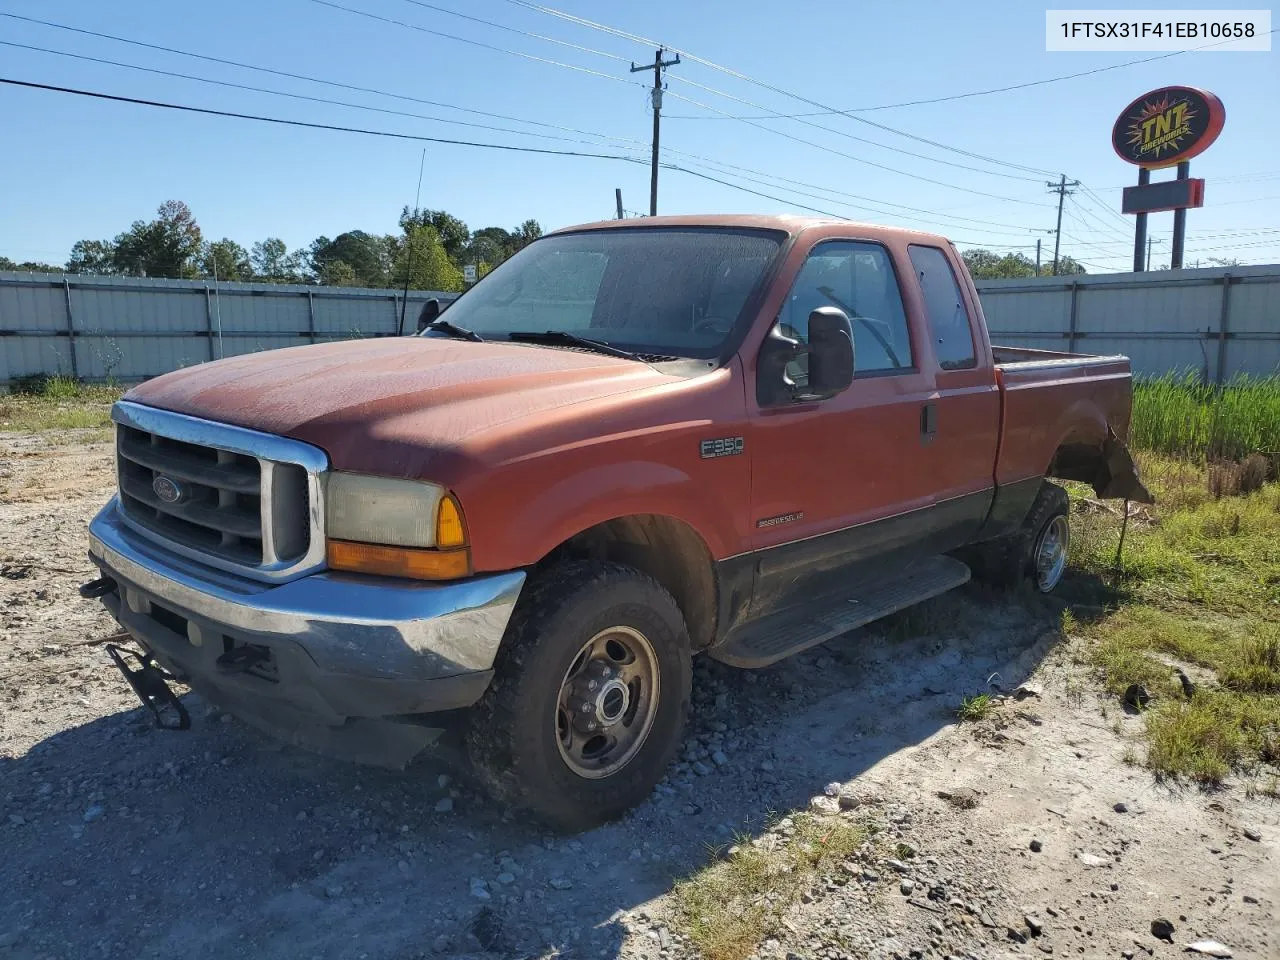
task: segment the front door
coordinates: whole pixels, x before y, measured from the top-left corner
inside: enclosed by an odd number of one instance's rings
[[[909,557],[910,549],[927,535],[933,501],[933,481],[925,467],[928,447],[922,435],[928,406],[935,400],[933,376],[923,371],[903,307],[901,286],[889,251],[871,241],[829,240],[815,246],[804,263],[776,320],[782,333],[805,342],[810,311],[821,306],[838,306],[851,317],[855,349],[855,378],[849,390],[823,401],[760,409],[751,396],[747,443],[752,453],[752,511],[756,584],[753,617],[803,601],[806,597],[835,590],[861,562],[890,563]],[[789,369],[790,376],[803,386],[808,374],[804,358]]]

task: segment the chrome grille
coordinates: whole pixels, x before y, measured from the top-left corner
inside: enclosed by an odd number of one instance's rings
[[[317,568],[323,563],[324,544],[321,527],[323,486],[321,480],[328,461],[322,451],[301,442],[121,401],[112,409],[117,425],[117,467],[121,514],[137,532],[189,557],[264,580],[285,580]]]

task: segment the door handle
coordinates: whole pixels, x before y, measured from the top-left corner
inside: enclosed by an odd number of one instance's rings
[[[937,408],[935,402],[928,402],[922,406],[920,416],[920,431],[922,444],[929,444],[937,433]]]

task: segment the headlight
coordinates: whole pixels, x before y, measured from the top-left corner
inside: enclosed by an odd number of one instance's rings
[[[438,507],[445,494],[444,488],[432,483],[381,478],[350,473],[336,472],[329,477],[326,495],[326,531],[330,538],[411,547],[434,547],[436,543],[436,524]]]
[[[441,486],[427,482],[389,479],[337,471],[329,476],[326,493],[326,525],[328,565],[334,569],[421,579],[456,579],[470,574],[470,555],[465,524],[457,501]]]

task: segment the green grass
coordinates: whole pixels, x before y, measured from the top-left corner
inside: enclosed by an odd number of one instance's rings
[[[1110,608],[1102,617],[1073,626],[1091,640],[1090,657],[1108,691],[1119,697],[1130,684],[1141,683],[1155,697],[1143,716],[1145,755],[1133,755],[1159,776],[1217,785],[1237,773],[1272,783],[1280,772],[1280,486],[1272,482],[1244,496],[1214,496],[1211,466],[1140,452],[1140,466],[1159,502],[1131,519],[1122,559],[1114,563],[1120,519],[1107,513],[1078,510],[1074,519],[1073,566],[1112,588]],[[1179,666],[1195,676],[1196,692],[1186,699],[1176,674]]]
[[[957,718],[962,722],[976,722],[982,720],[990,714],[995,705],[993,698],[986,693],[964,697],[956,711]]]
[[[840,816],[824,817],[801,815],[794,818],[794,831],[790,837],[770,833],[764,836],[780,843],[774,850],[756,846],[744,837],[724,859],[714,862],[674,887],[675,926],[694,943],[704,960],[741,960],[752,955],[761,941],[780,930],[784,913],[824,874],[855,853],[871,833],[867,826]]]
[[[28,432],[97,429],[110,427],[110,406],[123,394],[123,388],[113,385],[86,385],[72,378],[60,376],[34,378],[16,385],[13,392],[0,396],[0,431]]]
[[[1135,447],[1200,461],[1221,459],[1240,460],[1253,454],[1280,456],[1280,376],[1264,378],[1236,377],[1222,389],[1202,384],[1195,374],[1171,375],[1135,382],[1131,437]]]

